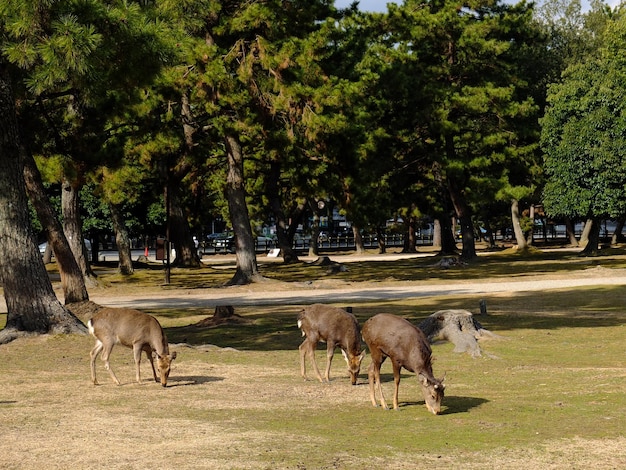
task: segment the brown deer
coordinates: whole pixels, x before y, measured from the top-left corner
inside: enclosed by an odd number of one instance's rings
[[[422,387],[427,409],[434,414],[439,414],[445,387],[443,383],[443,377],[440,381],[433,376],[431,360],[431,350],[428,340],[422,331],[405,319],[389,314],[377,314],[366,321],[362,329],[363,338],[369,348],[372,360],[368,370],[368,375],[371,403],[377,407],[376,390],[380,396],[380,404],[384,409],[388,409],[383,395],[380,377],[380,370],[382,364],[388,356],[392,363],[395,387],[393,401],[394,410],[398,410],[398,394],[400,379],[400,372],[402,367],[416,374]]]
[[[306,370],[306,355],[310,356],[313,367],[320,381],[324,382],[315,359],[315,352],[318,342],[327,342],[327,361],[325,375],[325,380],[330,383],[330,370],[335,347],[339,347],[347,363],[352,385],[356,385],[357,380],[360,370],[360,365],[365,353],[361,347],[359,326],[355,316],[339,308],[321,304],[315,304],[305,308],[299,313],[297,324],[306,338],[299,347],[302,377],[307,381]]]
[[[160,324],[154,317],[136,310],[121,308],[104,308],[99,311],[89,320],[88,325],[89,332],[96,338],[96,343],[90,354],[91,362],[91,377],[94,385],[98,385],[95,368],[95,362],[98,355],[102,353],[101,357],[105,364],[105,369],[109,371],[112,380],[119,386],[120,383],[110,366],[109,358],[114,345],[119,344],[133,349],[134,360],[136,365],[136,381],[141,384],[140,371],[141,352],[145,351],[152,367],[154,381],[159,382],[155,368],[153,352],[156,356],[161,386],[166,387],[172,361],[176,358],[176,352],[170,354],[167,339]]]

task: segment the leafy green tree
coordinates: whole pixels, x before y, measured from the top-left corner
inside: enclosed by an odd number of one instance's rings
[[[3,52],[9,61],[19,67],[22,77],[19,90],[20,114],[35,118],[22,120],[22,131],[34,154],[58,158],[57,182],[63,184],[62,199],[64,229],[73,254],[87,279],[92,279],[91,272],[84,256],[82,225],[80,218],[79,192],[87,173],[112,157],[99,151],[119,126],[119,118],[130,103],[136,101],[141,85],[147,83],[159,69],[168,50],[164,45],[161,24],[150,20],[139,3],[116,1],[104,3],[94,0],[84,2],[62,1],[56,2],[34,1],[1,2],[1,7],[4,14],[6,35],[3,44]]]
[[[542,128],[541,144],[545,154],[545,169],[548,180],[544,189],[544,202],[547,212],[553,216],[584,217],[597,221],[603,217],[618,218],[626,212],[624,189],[626,185],[626,110],[623,98],[623,91],[626,86],[626,63],[622,52],[626,49],[626,20],[622,15],[609,23],[604,39],[604,45],[593,58],[589,57],[582,63],[570,66],[565,72],[562,82],[553,85],[549,91],[548,101],[549,105],[541,122]],[[585,253],[595,253],[598,247],[598,227],[597,222],[585,249]]]

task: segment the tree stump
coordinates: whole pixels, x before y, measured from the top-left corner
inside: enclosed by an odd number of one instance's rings
[[[235,313],[234,307],[229,305],[220,305],[215,307],[214,313],[212,317],[208,317],[196,323],[194,326],[199,327],[214,327],[225,324],[242,324],[249,323],[249,320]]]
[[[481,324],[475,320],[471,312],[466,310],[454,309],[437,311],[428,317],[419,324],[419,328],[424,332],[430,342],[432,343],[438,340],[447,340],[453,343],[455,346],[454,352],[462,353],[466,352],[473,357],[477,357],[481,356],[481,350],[477,339],[493,338],[497,338],[497,335],[483,328]]]

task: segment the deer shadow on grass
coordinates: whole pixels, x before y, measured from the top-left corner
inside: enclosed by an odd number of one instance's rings
[[[478,397],[452,396],[445,395],[442,401],[442,410],[439,415],[463,413],[469,412],[470,409],[476,408],[490,401],[486,399]],[[424,400],[419,401],[406,401],[400,402],[398,406],[401,409],[408,406],[425,406]],[[381,374],[380,379],[382,383],[393,382],[393,374]],[[401,386],[404,381],[417,380],[414,374],[401,374]],[[417,392],[421,394],[421,391]]]
[[[440,415],[448,415],[452,414],[465,413],[490,401],[486,399],[477,397],[451,396],[444,396],[444,397],[441,403],[441,410]],[[399,403],[399,408],[401,409],[408,406],[425,406],[424,400],[420,401],[405,401]]]
[[[225,380],[223,377],[201,376],[177,376],[168,378],[168,387],[175,387],[186,386],[201,385],[206,383],[217,382]]]

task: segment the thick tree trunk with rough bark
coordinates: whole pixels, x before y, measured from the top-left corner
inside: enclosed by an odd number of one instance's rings
[[[434,219],[433,224],[433,231],[432,235],[433,239],[432,238],[433,247],[441,247],[442,245],[442,230],[441,223],[439,219]]]
[[[64,178],[62,185],[62,193],[61,200],[63,219],[63,229],[73,255],[83,275],[85,282],[88,286],[93,286],[97,284],[96,275],[92,270],[89,263],[82,230],[82,226],[80,214],[79,189],[68,179]]]
[[[267,180],[267,192],[269,199],[269,203],[273,213],[276,225],[277,244],[283,258],[285,264],[295,263],[299,261],[297,254],[293,249],[293,237],[295,233],[295,227],[290,227],[281,203],[280,190],[280,162],[271,162],[270,169]],[[293,230],[288,229],[293,228]]]
[[[225,139],[228,163],[228,172],[226,184],[226,195],[228,202],[230,216],[235,236],[235,244],[237,264],[236,273],[228,283],[230,285],[242,285],[251,283],[262,279],[258,271],[255,249],[245,195],[243,168],[243,154],[240,142],[234,137],[228,135]]]
[[[461,257],[466,260],[470,260],[476,258],[476,251],[473,225],[471,215],[471,211],[465,200],[465,198],[453,180],[448,179],[448,186],[452,203],[461,226],[462,246],[462,252]]]
[[[593,228],[593,219],[589,218],[588,218],[585,223],[583,227],[583,228],[579,242],[579,244],[585,246],[585,248],[589,241],[591,236],[591,232]],[[599,231],[599,226],[598,229]]]
[[[361,254],[365,253],[365,248],[363,243],[363,239],[358,226],[354,225],[353,224],[352,229],[352,230],[355,242],[355,254]]]
[[[87,301],[89,298],[83,275],[74,257],[61,225],[46,193],[40,173],[30,152],[23,148],[22,154],[24,161],[24,175],[27,191],[31,202],[37,213],[40,222],[46,230],[48,243],[46,255],[50,257],[53,249],[57,262],[66,304]]]
[[[415,217],[411,215],[408,219],[406,226],[407,230],[403,250],[404,253],[416,253],[416,231],[417,221]]]
[[[199,267],[201,263],[189,226],[185,211],[182,205],[179,190],[180,179],[173,177],[168,186],[169,210],[169,234],[170,240],[173,244],[176,252],[176,256],[173,265],[180,267]]]
[[[587,220],[585,226],[585,230],[588,234],[587,238],[587,242],[583,250],[580,254],[583,256],[596,256],[599,252],[599,244],[600,224],[598,218],[594,217]]]
[[[30,223],[23,170],[23,163],[20,156],[19,139],[13,95],[5,63],[0,58],[0,107],[3,111],[0,115],[0,202],[0,280],[2,283],[8,312],[6,326],[0,333],[0,343],[11,341],[26,332],[39,333],[86,333],[84,325],[61,304],[55,295],[37,246],[36,240]]]
[[[109,205],[113,226],[115,233],[116,243],[119,257],[118,268],[120,273],[124,275],[132,275],[134,272],[134,268],[132,263],[131,246],[127,228],[120,209],[117,205],[110,203]]]
[[[568,217],[565,218],[566,234],[569,240],[570,245],[574,246],[578,246],[579,244],[578,239],[577,241],[576,236],[573,221]]]
[[[514,233],[518,248],[518,250],[522,251],[527,249],[528,245],[520,224],[519,203],[517,199],[513,199],[511,202],[511,216]]]

